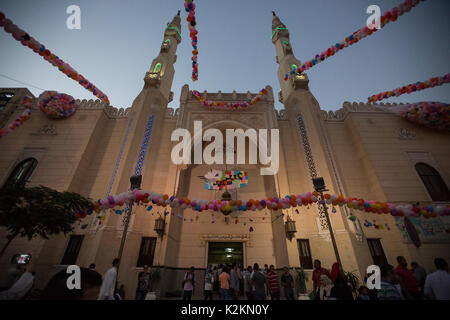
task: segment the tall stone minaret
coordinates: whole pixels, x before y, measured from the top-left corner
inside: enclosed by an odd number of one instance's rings
[[[161,44],[158,44],[159,54],[153,60],[149,68],[144,77],[144,87],[134,101],[129,114],[129,135],[123,148],[124,159],[120,162],[122,163],[117,175],[119,181],[111,191],[111,194],[116,194],[129,189],[130,185],[129,177],[135,175],[142,175],[142,189],[149,190],[154,184],[153,168],[156,162],[160,146],[161,148],[162,133],[164,126],[164,120],[168,105],[173,98],[173,93],[171,89],[175,71],[174,66],[177,57],[176,52],[178,45],[181,41],[181,23],[180,12],[166,26]],[[125,127],[121,130],[125,131]]]
[[[153,61],[149,70],[145,76],[145,84],[144,88],[154,88],[159,90],[163,96],[169,103],[172,99],[172,94],[170,90],[171,88],[175,72],[174,67],[177,57],[176,52],[178,44],[181,42],[181,26],[180,11],[173,19],[172,22],[168,23],[164,33],[164,37],[159,54]]]
[[[276,60],[279,65],[278,76],[280,87],[279,99],[284,105],[289,123],[289,130],[287,134],[292,142],[286,147],[291,151],[285,154],[287,163],[295,163],[297,168],[301,168],[301,170],[292,169],[288,177],[290,193],[306,192],[303,190],[314,190],[312,179],[323,176],[327,189],[331,192],[340,192],[338,185],[338,175],[332,163],[332,152],[328,142],[324,121],[321,116],[320,106],[308,88],[309,80],[307,74],[296,72],[285,81],[285,74],[300,66],[300,62],[294,55],[289,36],[289,32],[287,28],[273,12],[272,27],[272,41],[275,46],[277,55]],[[316,229],[318,235],[326,237],[329,235],[327,222],[323,210],[317,207],[317,215],[310,215],[309,230],[312,234]],[[333,226],[340,232],[348,229],[344,217],[346,213],[342,210],[340,215],[335,215],[331,218]],[[345,231],[339,236],[337,241],[349,241]],[[334,255],[331,245],[328,241],[328,245],[323,245],[324,250],[328,250],[330,255]],[[292,244],[288,242],[288,250],[296,250]]]

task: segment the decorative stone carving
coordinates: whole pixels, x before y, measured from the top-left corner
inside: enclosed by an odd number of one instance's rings
[[[245,241],[247,242],[247,246],[252,246],[250,234],[200,234],[200,245],[205,246],[207,241]]]
[[[34,135],[57,135],[56,126],[55,128],[54,124],[48,124],[43,126],[35,133],[32,134]]]
[[[144,77],[145,84],[145,88],[151,87],[158,88],[159,88],[161,81],[161,77],[160,72],[146,72],[145,79]]]
[[[308,90],[308,86],[309,80],[305,72],[298,73],[296,72],[291,79],[294,89],[303,89]]]
[[[398,134],[397,138],[401,140],[411,140],[416,139],[416,133],[412,130],[408,128],[400,128],[397,130]]]
[[[171,103],[169,102],[173,101],[174,94],[172,91],[169,93],[168,102]]]
[[[161,52],[168,52],[170,49],[170,43],[168,43],[164,42],[163,44],[162,42],[161,48]]]
[[[277,112],[277,119],[280,120],[288,120],[287,113],[288,112],[284,109],[275,111]]]

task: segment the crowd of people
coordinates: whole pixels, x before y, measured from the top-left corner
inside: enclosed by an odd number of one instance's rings
[[[365,285],[360,286],[356,295],[354,286],[339,263],[335,262],[329,270],[321,266],[320,260],[315,260],[312,275],[313,290],[309,295],[310,299],[319,300],[450,300],[450,275],[447,262],[441,258],[434,259],[436,271],[427,274],[426,270],[416,262],[411,262],[409,269],[405,257],[397,256],[397,268],[387,264],[380,266],[380,289],[370,288]],[[41,299],[58,300],[64,299],[71,300],[95,299],[102,300],[125,300],[125,285],[117,285],[117,274],[120,263],[119,259],[114,259],[111,266],[102,277],[95,269],[95,264],[91,264],[88,268],[80,267],[81,277],[81,289],[69,289],[67,285],[68,274],[65,269],[55,274],[48,282],[43,291],[33,288],[35,276],[34,264],[15,264],[0,280],[0,300],[37,300]],[[273,265],[260,268],[257,263],[244,269],[241,265],[234,264],[230,265],[207,266],[204,277],[203,292],[204,300],[213,300],[215,295],[222,300],[235,300],[239,299],[256,300],[278,300],[282,297],[287,300],[295,300],[295,281],[288,267],[284,267],[280,275],[276,271]],[[144,266],[138,277],[135,300],[148,300],[152,290],[152,280],[148,265]],[[183,300],[191,300],[196,287],[195,268],[191,267],[184,275],[182,282]],[[366,283],[372,275],[368,273],[363,281]]]
[[[237,300],[239,296],[251,300],[265,300],[269,296],[271,300],[280,300],[280,292],[283,287],[285,299],[294,300],[294,280],[287,267],[284,268],[280,283],[276,272],[272,264],[269,268],[266,263],[262,269],[256,262],[253,266],[249,266],[245,269],[240,265],[234,263],[231,265],[220,265],[213,267],[209,264],[206,270],[204,281],[204,300],[213,300],[214,293],[218,294],[221,300]],[[192,293],[195,286],[195,280],[194,267],[190,267],[192,268],[185,274],[183,282],[183,300],[190,300],[192,297]]]

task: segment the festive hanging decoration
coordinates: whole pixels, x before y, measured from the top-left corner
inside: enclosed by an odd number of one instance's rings
[[[334,206],[345,206],[357,210],[379,214],[390,214],[393,216],[422,216],[425,218],[433,218],[439,216],[446,216],[450,215],[450,205],[425,206],[413,205],[409,204],[403,205],[396,205],[391,203],[353,198],[335,194],[324,194],[324,199],[319,199],[317,192],[310,192],[299,195],[287,195],[283,198],[276,197],[259,200],[231,200],[227,201],[213,200],[201,200],[195,199],[191,200],[187,197],[181,198],[150,192],[135,189],[135,190],[125,192],[115,196],[109,196],[94,203],[93,208],[97,213],[104,209],[111,209],[117,206],[122,206],[133,201],[137,203],[150,203],[164,207],[169,206],[173,208],[178,207],[182,209],[189,208],[198,212],[209,210],[220,211],[225,207],[230,207],[236,211],[250,211],[261,210],[265,208],[270,209],[275,211],[303,205],[309,207],[312,203],[321,204],[328,204]]]
[[[85,88],[93,93],[97,97],[109,105],[108,97],[94,85],[86,79],[69,65],[36,40],[27,33],[21,29],[10,20],[6,18],[4,14],[0,12],[0,26],[4,28],[7,33],[11,33],[13,37],[23,45],[28,47],[41,56],[47,61],[56,67],[70,78],[76,81]]]
[[[267,91],[264,87],[254,98],[250,100],[245,102],[235,103],[227,103],[218,101],[214,101],[206,100],[203,95],[199,92],[195,90],[192,91],[192,93],[202,105],[219,109],[243,109],[247,108],[251,106],[260,100],[260,96],[267,94]]]
[[[409,84],[405,86],[397,88],[393,90],[380,93],[368,97],[368,102],[374,102],[383,100],[393,96],[397,97],[406,93],[410,93],[427,89],[442,85],[450,82],[450,73],[449,73],[441,77],[433,77],[426,81],[422,82],[419,81],[415,83]]]
[[[186,0],[184,5],[185,9],[188,14],[187,20],[190,33],[190,37],[192,42],[192,49],[193,47],[192,56],[192,78],[193,82],[198,80],[198,61],[197,63],[198,58],[197,37],[198,32],[196,29],[196,24],[195,9],[196,5],[193,2],[193,0]]]
[[[339,51],[358,42],[360,40],[372,34],[378,30],[377,28],[371,29],[365,26],[349,36],[345,38],[345,40],[330,47],[325,51],[320,54],[321,55],[317,54],[314,58],[310,60],[305,62],[304,64],[297,68],[292,69],[290,72],[285,74],[284,80],[288,79],[289,75],[293,75],[294,73],[299,72],[300,73],[309,69],[315,65],[334,55]],[[396,7],[394,7],[391,11],[387,11],[380,19],[380,28],[382,28],[387,24],[392,21],[396,21],[398,17],[411,10],[411,8],[416,6],[420,2],[426,0],[407,0],[402,3]]]
[[[364,226],[368,228],[373,227],[376,229],[384,229],[386,228],[389,232],[390,230],[390,228],[388,224],[383,225],[381,224],[376,224],[376,220],[373,220],[373,223],[368,221],[369,220],[365,220],[364,225]]]
[[[450,131],[450,105],[448,104],[437,102],[418,102],[418,103],[389,107],[388,110],[400,115],[408,120],[421,125],[425,126],[429,128],[434,129],[445,131]]]
[[[75,100],[72,96],[54,91],[44,91],[39,97],[39,106],[41,111],[46,114],[49,118],[56,119],[60,119],[67,118],[74,114],[78,106]]]
[[[225,170],[227,171],[217,170],[211,170],[204,176],[207,180],[204,185],[205,189],[210,190],[224,190],[222,189],[228,190],[245,187],[248,183],[248,176],[247,172],[243,171],[233,171]]]
[[[25,121],[29,119],[32,109],[32,98],[28,96],[25,96],[23,100],[23,104],[26,108],[19,117],[2,129],[0,129],[0,138],[1,138],[8,134],[15,129],[22,125]]]

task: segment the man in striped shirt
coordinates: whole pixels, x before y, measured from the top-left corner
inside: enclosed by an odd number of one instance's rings
[[[272,264],[269,269],[269,271],[266,276],[267,286],[269,293],[270,291],[271,300],[280,300],[280,287],[278,281],[277,274],[274,270],[274,266]]]
[[[380,267],[381,275],[381,287],[377,295],[379,300],[401,300],[401,296],[400,293],[395,286],[396,279],[396,275],[393,266],[389,265]]]

